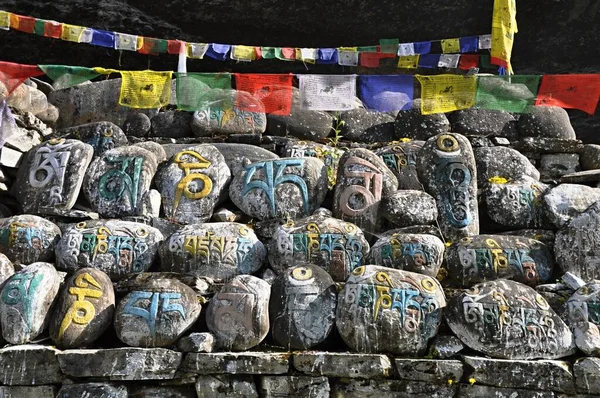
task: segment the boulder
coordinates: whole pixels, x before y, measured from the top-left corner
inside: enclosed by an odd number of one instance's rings
[[[176,139],[189,137],[193,136],[191,125],[193,117],[191,113],[172,110],[161,112],[151,118],[151,129],[149,137],[159,137],[176,138]]]
[[[579,154],[569,153],[558,153],[556,154],[545,154],[541,155],[540,164],[540,172],[542,180],[548,180],[557,179],[563,176],[580,171],[580,167]]]
[[[150,118],[146,114],[142,113],[130,113],[127,117],[125,121],[122,126],[123,132],[129,137],[136,137],[143,138],[147,136],[152,126]]]
[[[401,189],[387,196],[382,199],[382,214],[392,226],[398,228],[419,225],[435,224],[438,216],[438,211],[435,200],[431,195],[419,190],[403,190]]]
[[[61,236],[61,232],[58,226],[51,222],[41,217],[30,215],[19,215],[6,218],[0,220],[0,252],[16,265],[25,265],[37,262],[50,262],[54,260],[54,256],[55,247],[59,241]]]
[[[516,140],[518,136],[517,120],[511,113],[501,110],[493,110],[485,109],[472,108],[460,110],[451,113],[449,117],[451,125],[452,131],[463,135],[484,136],[505,137],[512,141]]]
[[[122,130],[112,122],[102,121],[100,122],[94,122],[58,130],[57,135],[63,138],[76,139],[92,146],[95,157],[101,156],[106,151],[119,147],[128,145],[127,137]]]
[[[568,300],[566,304],[567,308],[568,322],[572,330],[575,337],[575,343],[578,348],[587,355],[596,356],[600,353],[600,280],[593,280],[578,289]]]
[[[522,137],[533,137],[558,138],[576,140],[576,135],[570,121],[569,116],[565,110],[559,107],[553,106],[535,106],[530,109],[528,113],[522,114],[518,123],[519,132]]]
[[[445,114],[441,113],[437,114],[425,115],[421,115],[421,99],[414,99],[412,108],[407,110],[401,110],[397,115],[395,122],[395,130],[397,138],[408,138],[422,140],[426,140],[437,135],[449,132],[451,128],[448,119]]]
[[[513,149],[505,147],[481,147],[474,149],[474,153],[477,167],[478,185],[483,186],[490,181],[491,177],[501,177],[510,180],[518,180],[524,177],[529,177],[535,180],[539,180],[540,174],[535,167],[524,155]]]
[[[578,184],[561,184],[549,190],[543,197],[546,214],[550,221],[558,228],[560,228],[568,224],[572,218],[576,217],[587,210],[590,206],[600,200],[600,189]]]
[[[336,182],[339,160],[344,153],[344,151],[338,148],[309,141],[292,141],[287,143],[283,150],[283,157],[315,157],[323,161],[327,169],[329,188],[332,189]]]
[[[583,150],[580,155],[580,161],[581,169],[585,171],[589,170],[593,170],[600,169],[600,145],[594,144],[585,144]]]
[[[344,122],[341,128],[341,133],[344,138],[348,140],[368,143],[385,142],[391,142],[396,138],[394,126],[395,122],[395,117],[390,114],[362,108],[358,108],[353,110],[347,111],[340,113],[340,119]]]

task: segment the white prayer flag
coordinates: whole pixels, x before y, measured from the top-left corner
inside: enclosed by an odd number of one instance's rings
[[[398,49],[398,56],[410,56],[415,55],[414,43],[400,43]]]
[[[438,64],[438,67],[443,68],[457,68],[459,63],[460,58],[460,54],[441,54],[440,57]]]
[[[357,66],[359,61],[359,52],[357,51],[344,51],[340,50],[339,52],[338,50],[338,64],[344,66]]]
[[[300,50],[301,60],[313,63],[315,62],[318,56],[318,50],[315,48],[301,48]]]
[[[115,49],[120,50],[137,51],[138,47],[138,36],[126,34],[115,32]]]
[[[93,35],[93,29],[89,28],[85,28],[83,31],[80,42],[83,43],[91,43]]]
[[[188,56],[189,58],[202,59],[204,58],[204,56],[208,49],[208,44],[204,43],[187,43],[187,50]]]
[[[480,50],[483,49],[491,49],[491,34],[487,34],[489,35],[480,35],[479,37],[479,41],[478,46]]]
[[[334,111],[344,111],[356,108],[356,75],[298,75],[300,96],[302,107],[309,110]]]

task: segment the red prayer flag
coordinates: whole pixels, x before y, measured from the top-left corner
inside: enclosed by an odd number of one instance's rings
[[[465,70],[469,70],[472,68],[477,68],[479,64],[479,55],[477,54],[472,54],[470,55],[461,55],[459,63],[459,68]]]
[[[360,55],[360,65],[364,67],[372,68],[379,67],[380,61],[379,53],[373,52],[361,52]]]
[[[539,89],[535,104],[537,106],[558,106],[564,108],[580,109],[591,115],[594,115],[600,96],[600,75],[596,74],[579,74],[577,75],[544,75]]]
[[[63,24],[51,21],[46,21],[44,25],[44,36],[57,39],[61,37],[63,28]]]
[[[390,58],[396,58],[397,56],[398,55],[394,52],[395,53],[389,53],[381,52],[381,46],[377,46],[377,53],[376,53],[379,57],[379,59]]]
[[[291,113],[292,99],[292,75],[264,74],[235,74],[236,88],[238,90],[247,92],[260,99],[265,108],[265,113],[269,113],[279,115],[288,115]],[[245,110],[241,104],[236,104],[240,109]]]
[[[295,48],[281,48],[282,55],[287,59],[294,60],[296,59],[296,53]]]
[[[11,29],[21,31],[27,33],[34,33],[36,19],[32,17],[27,16],[23,16],[15,14],[11,14]]]
[[[19,85],[29,78],[43,75],[45,73],[36,65],[27,65],[5,62],[0,62],[0,98],[10,95]],[[6,90],[3,90],[5,86]]]
[[[167,52],[170,54],[180,54],[185,52],[186,51],[186,47],[185,42],[177,40],[168,40]]]

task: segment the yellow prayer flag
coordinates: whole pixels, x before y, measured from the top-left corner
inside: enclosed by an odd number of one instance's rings
[[[358,51],[358,47],[339,47],[338,49],[339,51],[356,52]]]
[[[421,111],[423,115],[439,113],[444,113],[457,110],[470,108],[474,106],[477,84],[476,76],[443,74],[429,76],[415,75],[421,85]]]
[[[256,51],[254,46],[234,45],[232,47],[231,58],[236,60],[245,61],[252,61],[256,59]]]
[[[171,96],[171,90],[172,72],[158,72],[146,70],[148,71],[120,71],[122,77],[121,92],[119,100],[119,104],[125,106],[135,108],[158,108],[168,104]]]
[[[120,71],[113,69],[107,69],[100,67],[95,67],[93,68],[92,68],[96,73],[101,74],[107,74],[116,73]]]
[[[453,38],[451,39],[446,39],[441,41],[442,51],[444,54],[453,53],[451,54],[460,53],[460,42],[459,38]]]
[[[491,49],[491,63],[497,65],[504,67],[512,74],[512,68],[510,62],[514,40],[514,34],[518,32],[516,20],[516,4],[515,0],[495,0],[492,22]]]
[[[75,25],[63,24],[63,28],[61,36],[62,40],[80,43],[83,33],[85,29],[84,27]]]
[[[18,29],[19,25],[19,17],[15,14],[9,13],[10,21],[10,28],[14,30]]]
[[[6,30],[10,29],[11,21],[11,14],[5,11],[0,11],[0,29]]]
[[[399,57],[397,68],[411,69],[417,69],[420,56],[421,55],[417,54],[415,55],[407,56],[403,56]]]

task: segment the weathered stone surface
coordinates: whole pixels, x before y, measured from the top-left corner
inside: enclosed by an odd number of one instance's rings
[[[256,390],[256,386],[252,376],[209,375],[198,376],[195,386],[198,398],[235,398],[239,397],[250,398],[258,398],[258,394]]]
[[[450,379],[454,382],[459,382],[463,374],[463,362],[456,360],[418,359],[411,359],[397,358],[394,360],[399,379],[419,381],[423,381],[446,384]]]
[[[380,235],[376,243],[373,245],[369,259],[370,263],[383,266],[417,273],[429,276],[435,278],[442,263],[444,256],[445,244],[437,237],[432,235],[420,234],[410,234],[398,233],[396,229]]]
[[[170,272],[188,273],[198,276],[209,277],[217,281],[228,280],[237,275],[253,273],[260,268],[266,256],[266,252],[262,242],[258,240],[253,230],[240,223],[207,223],[186,226],[180,229],[163,242],[159,250],[162,270]]]
[[[285,397],[293,396],[303,398],[328,398],[330,395],[330,385],[327,377],[293,376],[261,376],[260,381],[260,395],[266,398]]]
[[[578,392],[589,394],[600,394],[600,358],[584,357],[586,358],[581,358],[576,361],[573,366],[573,372],[575,376],[576,388]]]
[[[182,360],[182,353],[162,348],[128,348],[65,350],[56,354],[62,371],[66,375],[79,378],[86,377],[107,377],[112,380],[147,380],[172,379]]]
[[[188,336],[182,338],[178,340],[177,344],[177,348],[181,351],[186,352],[205,352],[209,353],[213,351],[215,346],[215,338],[213,334],[203,332],[205,333],[192,333]]]
[[[107,151],[103,155],[92,162],[86,174],[83,185],[83,192],[95,211],[99,213],[104,217],[117,217],[139,215],[144,215],[142,207],[144,199],[150,189],[150,185],[157,168],[157,159],[152,153],[142,148],[134,146],[126,146]]]
[[[549,219],[558,228],[565,226],[573,218],[586,211],[589,207],[600,199],[600,189],[578,184],[560,184],[552,189],[543,196],[544,205]]]
[[[64,238],[60,240],[56,247],[57,268],[63,270],[71,272],[87,267],[96,268],[106,273],[113,280],[118,280],[132,274],[147,271],[155,260],[160,242],[164,239],[159,229],[140,223],[116,220],[93,220],[68,225],[65,229]]]
[[[515,140],[518,136],[517,121],[513,115],[506,111],[471,108],[457,111],[450,114],[449,118],[451,123],[452,131],[464,135],[489,136],[496,136],[505,137],[511,140]]]
[[[190,353],[186,355],[181,365],[181,369],[186,372],[200,374],[284,374],[288,372],[289,366],[290,353],[279,353],[257,352],[246,351],[238,353]]]
[[[399,142],[395,144],[381,148],[375,151],[375,154],[381,158],[389,169],[395,174],[398,180],[398,189],[405,190],[422,190],[422,185],[418,178],[416,166],[416,160],[418,153],[424,144],[424,141],[411,141],[407,142]]]
[[[414,99],[412,109],[399,111],[395,123],[395,130],[397,138],[408,138],[422,140],[426,140],[434,136],[450,131],[450,124],[445,114],[441,113],[439,114],[421,115],[421,99]]]
[[[152,141],[146,141],[142,142],[136,143],[132,146],[137,146],[147,150],[154,154],[159,164],[169,159],[168,158],[164,149],[162,145]]]
[[[461,339],[468,347],[495,358],[510,359],[533,359],[537,358],[552,359],[560,358],[575,353],[575,348],[573,336],[568,327],[551,308],[546,300],[532,288],[514,281],[499,280],[475,285],[469,290],[462,293],[451,302],[446,311],[446,320],[455,335]]]
[[[55,398],[56,394],[57,387],[50,385],[43,386],[0,386],[0,395],[4,398]]]
[[[586,171],[581,171],[568,174],[562,175],[559,180],[560,183],[577,184],[583,184],[596,183],[600,181],[600,170],[588,170]]]
[[[296,352],[293,356],[293,367],[298,371],[307,374],[317,376],[352,378],[382,378],[391,376],[393,369],[389,358],[385,355],[371,354],[340,353],[312,351],[305,352]]]
[[[583,143],[580,140],[572,139],[539,137],[525,137],[513,144],[513,147],[523,153],[527,153],[528,157],[535,157],[539,160],[541,154],[564,153],[579,153],[583,151],[584,147]]]
[[[318,215],[314,215],[304,219],[289,222],[278,227],[268,247],[269,257],[269,263],[277,273],[282,274],[287,268],[303,263],[316,265],[326,270],[336,282],[343,282],[355,268],[364,264],[369,252],[369,244],[360,228],[353,224],[330,217]]]
[[[341,398],[396,398],[400,397],[421,398],[452,398],[456,396],[457,386],[456,384],[451,385],[447,383],[443,384],[439,384],[427,382],[403,380],[383,380],[361,379],[339,379],[332,386],[332,397]]]
[[[600,281],[594,280],[579,288],[569,299],[566,304],[567,306],[568,322],[574,334],[577,347],[587,355],[593,356],[600,354],[600,295]]]
[[[63,385],[58,392],[55,398],[84,398],[82,397],[91,398],[127,398],[128,396],[127,388],[124,386],[119,386],[106,383],[84,383],[80,384]]]
[[[557,179],[567,174],[578,172],[580,170],[579,165],[579,155],[570,153],[559,153],[557,154],[545,154],[541,156],[540,163],[540,173],[543,180]]]
[[[396,138],[395,133],[395,117],[388,113],[360,108],[340,113],[340,119],[344,122],[341,128],[341,132],[344,138],[354,141],[370,143],[381,142],[391,142]]]
[[[430,277],[410,272],[371,265],[355,269],[343,289],[339,294],[336,318],[336,327],[342,338],[352,350],[360,352],[385,352],[401,355],[415,355],[421,353],[426,349],[428,340],[436,335],[441,319],[442,310],[446,304],[444,293],[437,280]]]
[[[25,265],[40,261],[52,261],[54,258],[54,249],[61,236],[61,232],[58,226],[51,222],[38,216],[28,215],[19,215],[7,218],[0,219],[0,252],[16,265]]]
[[[154,137],[185,138],[193,136],[191,125],[193,117],[191,113],[179,111],[169,110],[170,111],[161,112],[151,118],[151,130],[149,136]]]
[[[0,349],[0,383],[7,385],[32,385],[60,383],[63,377],[57,358],[59,351],[54,348],[40,345],[28,344],[29,345],[11,346]],[[0,388],[0,396],[4,396]]]
[[[539,180],[540,176],[539,172],[524,155],[513,149],[505,147],[482,147],[480,148],[475,148],[474,153],[477,167],[478,185],[483,186],[493,177],[500,177],[512,180],[518,180],[524,177],[529,177],[535,180]]]
[[[183,386],[156,386],[151,385],[147,386],[138,386],[130,390],[129,394],[130,397],[141,398],[197,398],[197,396],[194,387],[189,385]],[[176,384],[178,381],[175,381]]]
[[[434,358],[444,359],[451,358],[455,356],[461,351],[465,348],[465,346],[460,339],[455,336],[451,335],[437,335],[433,340],[430,345],[429,354]]]
[[[321,205],[325,198],[328,183],[327,170],[323,162],[315,158],[283,158],[279,159],[246,164],[243,170],[233,170],[234,177],[229,190],[230,200],[247,215],[261,220],[279,218],[288,218],[295,219],[308,216]]]
[[[309,141],[289,141],[286,145],[282,153],[284,157],[315,157],[323,161],[327,168],[327,172],[329,187],[332,188],[336,181],[339,160],[344,153],[344,151],[338,148]]]
[[[473,151],[469,142],[464,136],[456,134],[442,134],[431,138],[425,144],[419,153],[417,159],[417,168],[419,175],[419,179],[424,185],[425,191],[435,198],[438,209],[438,223],[445,240],[454,241],[466,236],[479,234],[479,223],[477,197],[477,173]]]
[[[600,169],[600,145],[594,144],[585,144],[580,155],[580,163],[581,169],[585,171],[589,170],[593,170]]]
[[[93,268],[83,268],[76,272],[63,286],[50,323],[50,335],[56,346],[62,349],[84,347],[94,342],[111,326],[113,319],[115,300],[114,290],[110,278],[103,272]]]
[[[123,124],[123,131],[127,136],[134,137],[146,137],[151,129],[151,120],[146,114],[142,113],[130,113]]]
[[[381,199],[396,191],[398,187],[398,182],[396,177],[379,157],[367,149],[358,148],[346,151],[340,160],[333,200],[333,216],[353,223],[369,232],[377,232],[382,228],[381,205]]]
[[[528,113],[522,114],[518,121],[519,132],[522,137],[540,137],[570,139],[573,140],[577,137],[570,122],[569,116],[565,110],[559,107],[551,106],[535,106],[530,109]]]
[[[249,275],[240,275],[222,287],[220,291],[213,297],[208,306],[206,316],[207,327],[215,335],[218,347],[224,347],[230,350],[247,350],[259,344],[266,336],[269,330],[269,302],[271,291],[268,283],[256,277]]]
[[[431,195],[419,190],[405,190],[401,189],[382,199],[382,214],[389,222],[394,227],[407,227],[415,225],[419,225],[434,224],[438,216],[438,211],[435,200]]]
[[[479,398],[484,397],[507,398],[556,398],[563,396],[550,391],[536,391],[524,389],[491,387],[480,385],[471,385],[461,384],[459,390],[459,396],[462,398]],[[585,398],[584,396],[579,398]]]
[[[0,286],[11,276],[15,273],[15,270],[13,265],[6,255],[0,253]]]
[[[118,126],[111,122],[101,121],[62,129],[56,133],[59,137],[76,139],[90,145],[93,149],[93,155],[96,157],[100,156],[107,151],[119,147],[127,145],[127,138],[123,131]]]

